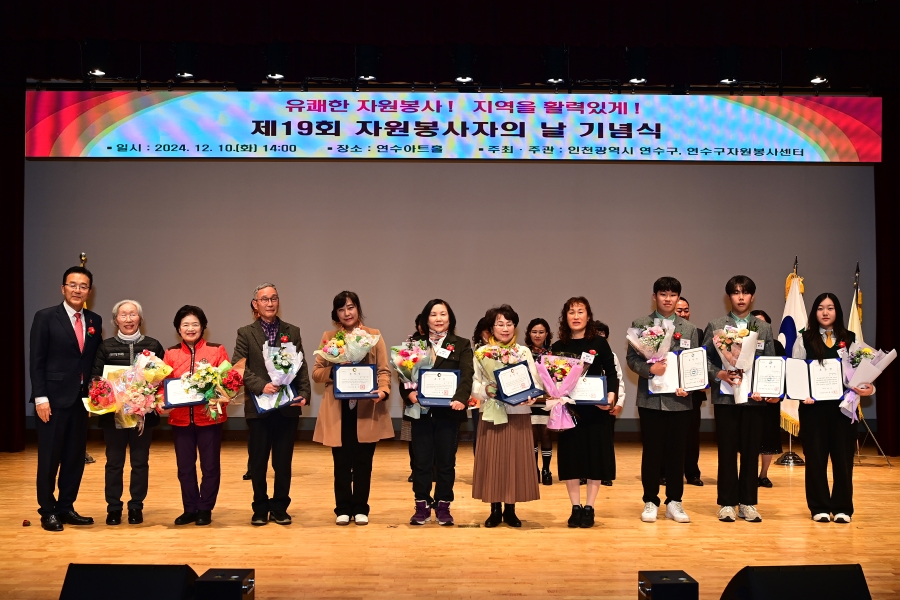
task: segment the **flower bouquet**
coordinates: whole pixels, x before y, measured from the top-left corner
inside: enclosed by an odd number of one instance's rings
[[[751,317],[746,328],[740,328],[729,326],[713,331],[713,343],[722,362],[723,369],[729,371],[737,371],[740,378],[739,387],[743,388],[743,372],[752,370],[758,338],[758,327],[755,319]],[[728,382],[723,381],[720,385],[721,393],[726,394],[734,394],[736,403],[747,403],[747,397],[744,393],[740,393]]]
[[[568,409],[565,404],[574,402],[567,396],[576,386],[584,368],[584,361],[574,358],[546,354],[541,356],[536,365],[537,371],[549,399],[546,401],[550,411],[548,428],[560,431],[573,428],[575,424]]]
[[[402,382],[404,389],[410,389],[414,390],[417,388],[418,374],[422,369],[430,369],[434,363],[434,355],[427,340],[414,340],[410,338],[398,346],[391,346],[390,351],[390,364],[397,371],[399,380]],[[423,408],[416,403],[410,406],[405,407],[404,414],[414,419],[420,418]]]
[[[266,394],[261,394],[255,397],[258,412],[266,412],[291,403],[293,395],[290,385],[298,373],[303,363],[303,355],[292,342],[283,343],[280,347],[270,348],[267,341],[263,346],[262,353],[271,383],[279,388],[278,393]]]
[[[840,405],[842,413],[851,419],[854,424],[857,420],[859,398],[858,394],[851,389],[865,383],[872,383],[896,357],[896,350],[886,353],[860,342],[853,342],[847,352],[845,342],[840,342],[841,354],[846,353],[842,361],[842,368],[844,385],[848,388]]]
[[[348,334],[341,330],[337,331],[334,337],[329,340],[323,340],[320,348],[313,353],[322,357],[329,362],[337,364],[358,363],[366,356],[377,343],[381,336],[369,334],[361,328],[357,328]]]
[[[173,369],[149,350],[145,349],[135,359],[134,369],[140,372],[141,378],[150,385],[158,385],[167,377],[171,374]]]
[[[159,384],[151,384],[143,379],[142,371],[133,367],[130,371],[126,373],[120,381],[121,391],[117,390],[117,397],[122,408],[116,412],[116,420],[122,428],[129,428],[138,427],[142,434],[144,425],[144,417],[162,405],[162,400],[157,395]]]
[[[653,364],[665,359],[670,349],[675,331],[674,323],[666,319],[654,319],[653,325],[641,327],[632,327],[627,329],[626,338],[633,348],[646,359],[648,363]],[[651,378],[649,385],[652,387],[663,385],[663,381],[660,377],[658,382]]]
[[[193,373],[184,373],[181,378],[181,384],[185,392],[194,399],[206,401],[205,410],[212,420],[216,420],[223,411],[222,403],[227,403],[236,396],[243,384],[243,377],[227,360],[217,366],[212,366],[207,360],[202,360]]]
[[[475,350],[474,355],[485,374],[491,379],[485,386],[484,391],[485,399],[482,405],[483,410],[481,419],[497,425],[507,423],[508,419],[506,411],[497,399],[497,384],[493,380],[495,371],[521,362],[526,359],[526,355],[517,346],[503,347],[492,345],[485,345]]]
[[[108,380],[101,377],[94,377],[89,388],[89,397],[82,399],[86,410],[90,413],[100,415],[115,412],[117,408],[117,401],[115,392],[112,385]]]

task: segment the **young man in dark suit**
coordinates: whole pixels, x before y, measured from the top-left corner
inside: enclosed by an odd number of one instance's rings
[[[83,308],[92,288],[92,273],[83,267],[71,267],[64,274],[61,289],[64,299],[63,304],[38,311],[34,316],[30,339],[30,375],[32,387],[31,398],[35,405],[38,444],[37,495],[42,527],[49,531],[63,531],[63,524],[92,525],[94,519],[80,515],[73,509],[84,471],[88,414],[80,399],[86,396],[96,351],[102,340],[100,315]],[[58,484],[58,498],[53,495]]]

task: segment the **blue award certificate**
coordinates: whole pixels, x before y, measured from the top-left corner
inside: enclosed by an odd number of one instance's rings
[[[164,403],[163,408],[168,409],[201,405],[208,403],[206,397],[189,395],[184,389],[180,378],[169,378],[164,380],[162,384]]]
[[[508,404],[516,405],[533,398],[543,395],[543,391],[535,387],[527,362],[523,362],[494,371],[497,387],[497,398]]]
[[[332,373],[332,377],[334,384],[334,398],[339,399],[371,399],[379,397],[375,391],[377,386],[376,371],[376,365],[347,364],[345,365],[334,365]]]
[[[606,376],[581,376],[576,386],[569,395],[576,405],[608,405],[607,388]]]
[[[247,392],[252,400],[258,414],[261,414],[289,406],[294,398],[297,396],[297,391],[293,383],[282,387],[283,394],[279,397],[279,393],[269,394],[264,394],[260,396]]]
[[[460,374],[460,370],[450,370],[432,369],[430,370],[420,370],[418,379],[417,394],[419,404],[423,407],[449,407],[457,388]]]

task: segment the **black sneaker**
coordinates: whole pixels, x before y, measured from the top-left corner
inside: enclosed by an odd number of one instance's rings
[[[549,469],[542,469],[541,474],[541,479],[542,485],[546,486],[550,486],[553,482],[552,473]]]
[[[262,526],[267,524],[269,519],[268,511],[260,511],[258,512],[254,512],[251,520],[251,524],[255,526]]]
[[[595,512],[593,506],[584,506],[582,513],[581,520],[579,526],[582,528],[589,528],[593,527],[595,518]]]
[[[583,508],[581,505],[573,505],[571,515],[568,520],[568,528],[576,528],[580,527],[581,522],[582,518]]]
[[[289,525],[293,522],[291,518],[285,511],[274,511],[274,510],[270,512],[269,519],[270,521],[274,521],[276,524],[283,525]]]

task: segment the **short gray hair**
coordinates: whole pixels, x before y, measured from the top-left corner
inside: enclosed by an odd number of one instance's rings
[[[129,303],[133,304],[136,308],[138,315],[140,319],[140,325],[143,325],[143,317],[142,306],[138,301],[130,299],[123,299],[113,305],[112,312],[112,318],[113,324],[118,330],[118,326],[116,319],[118,313],[122,306]]]
[[[257,286],[256,287],[253,293],[253,300],[257,299],[258,292],[263,289],[270,287],[276,289],[276,293],[277,293],[277,289],[275,285],[269,282],[264,282]]]

